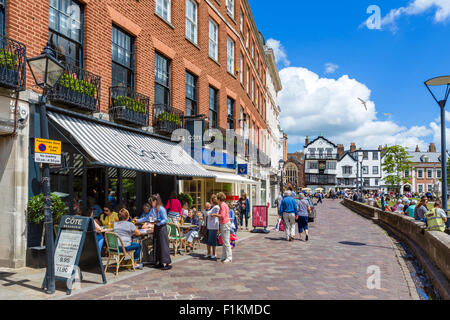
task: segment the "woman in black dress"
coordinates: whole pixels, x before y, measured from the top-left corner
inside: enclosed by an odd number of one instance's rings
[[[169,241],[168,233],[166,225],[168,221],[167,212],[163,205],[159,193],[150,197],[149,201],[155,209],[156,213],[157,213],[156,224],[154,228],[154,247],[156,268],[163,270],[169,270],[172,268],[171,263]]]

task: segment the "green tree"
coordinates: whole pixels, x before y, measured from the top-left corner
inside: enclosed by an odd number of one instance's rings
[[[396,189],[400,189],[400,185],[406,183],[410,182],[410,179],[405,177],[403,173],[407,170],[411,170],[411,163],[410,158],[407,151],[404,147],[397,145],[387,147],[387,148],[383,150],[383,161],[382,168],[386,175],[384,179],[387,185],[391,188]]]

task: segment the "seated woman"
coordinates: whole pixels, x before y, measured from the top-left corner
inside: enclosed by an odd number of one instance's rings
[[[97,238],[98,248],[99,246],[99,248],[100,253],[104,243],[104,238],[102,234],[100,225],[98,224],[97,219],[93,219],[94,221],[94,225]],[[75,212],[75,215],[83,216],[88,217],[94,218],[94,212],[93,208],[86,208],[82,210],[79,206]]]
[[[187,251],[189,252],[192,248],[194,239],[199,237],[199,232],[201,224],[201,222],[198,216],[194,213],[192,209],[191,208],[188,212],[188,216],[184,222],[192,224],[197,226],[185,233],[187,244]]]
[[[113,211],[113,208],[111,203],[106,203],[103,209],[103,213],[100,216],[100,221],[103,226],[108,226],[109,223],[114,223],[118,221],[119,221],[118,215],[117,212]]]
[[[134,224],[128,221],[129,217],[129,213],[127,209],[122,209],[118,212],[119,221],[114,224],[114,233],[118,234],[122,240],[124,246],[126,251],[135,250],[134,257],[134,261],[133,261],[135,268],[142,269],[143,265],[140,263],[136,263],[140,258],[140,253],[141,247],[139,243],[132,242],[132,236],[140,236],[141,234],[137,228]]]
[[[153,229],[154,225],[150,223],[156,220],[157,215],[155,210],[149,203],[145,203],[143,207],[144,212],[138,220],[138,218],[134,218],[132,222],[134,223],[143,224],[142,229],[148,229],[152,231],[153,231]]]

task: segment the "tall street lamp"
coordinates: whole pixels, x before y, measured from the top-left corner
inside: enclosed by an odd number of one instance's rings
[[[450,92],[450,76],[441,76],[443,77],[438,77],[425,81],[425,85],[439,106],[441,113],[441,156],[442,178],[442,195],[443,207],[446,211],[448,209],[447,188],[447,165],[446,142],[446,137],[445,114],[445,108]],[[432,86],[446,86],[445,91],[444,97],[442,100],[438,100],[433,92],[430,87]]]
[[[284,165],[284,161],[282,158],[279,162],[279,166],[281,174],[280,191],[281,195],[283,192],[283,177]]]
[[[363,189],[362,170],[363,153],[363,152],[358,152],[358,160],[359,166],[360,176],[359,178],[357,173],[357,175],[358,181],[359,179],[359,184],[361,188],[362,189],[357,191],[360,191],[362,195],[362,191]]]
[[[49,139],[47,111],[46,110],[47,94],[57,83],[61,77],[64,71],[64,65],[57,60],[48,42],[41,55],[27,59],[28,64],[36,84],[39,87],[43,90],[43,94],[39,97],[41,138],[45,139]],[[45,228],[46,252],[47,256],[47,266],[45,284],[47,294],[53,294],[55,290],[54,247],[52,213],[51,209],[50,174],[49,164],[42,163],[42,187],[44,202],[44,214],[45,218],[44,222]]]

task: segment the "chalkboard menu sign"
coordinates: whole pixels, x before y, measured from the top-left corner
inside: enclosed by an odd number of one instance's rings
[[[101,274],[104,283],[106,283],[106,279],[97,242],[97,240],[93,218],[87,217],[66,215],[62,217],[59,228],[59,231],[56,240],[56,247],[54,255],[55,271],[55,280],[66,282],[67,294],[71,294],[73,282],[75,281],[76,273],[79,269],[81,281],[82,277],[81,271],[86,271]],[[46,276],[42,287],[46,288]]]

